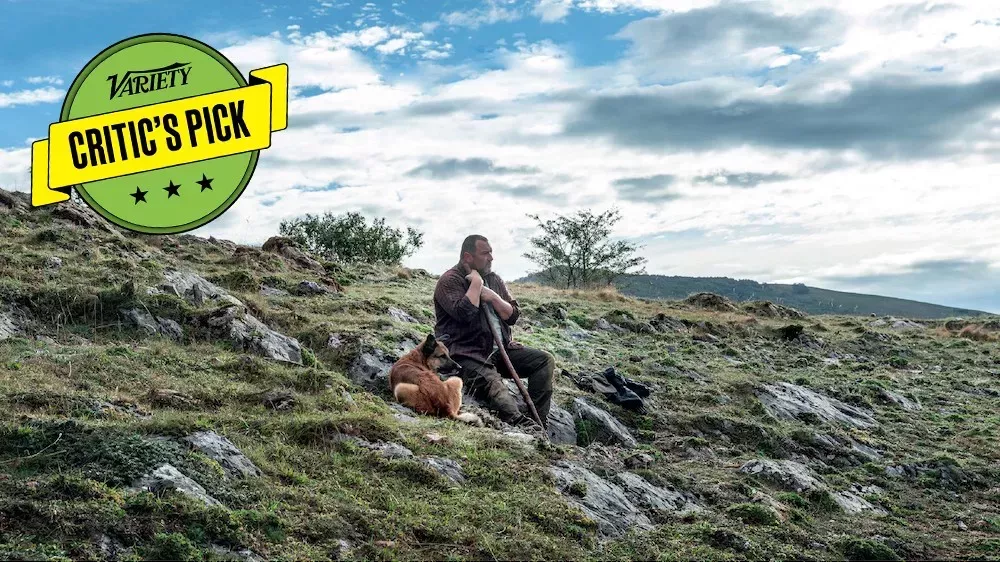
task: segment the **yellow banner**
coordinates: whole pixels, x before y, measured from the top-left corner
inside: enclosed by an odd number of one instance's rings
[[[48,139],[34,142],[32,146],[32,206],[40,206],[67,200],[70,186],[269,148],[271,141],[271,132],[285,129],[287,125],[287,64],[281,64],[251,71],[249,86],[51,124]]]

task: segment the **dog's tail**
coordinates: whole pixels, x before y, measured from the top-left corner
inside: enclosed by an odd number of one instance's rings
[[[475,414],[468,412],[464,412],[466,413],[461,413],[453,417],[453,419],[481,427],[485,426],[480,417]]]

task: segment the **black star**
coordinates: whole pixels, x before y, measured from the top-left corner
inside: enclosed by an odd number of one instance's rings
[[[171,196],[175,195],[179,196],[178,188],[181,186],[173,184],[171,179],[169,186],[162,189],[168,191],[168,200]]]
[[[202,187],[201,191],[203,191],[207,188],[208,189],[212,189],[211,184],[213,180],[208,178],[203,174],[203,179],[196,182]]]
[[[140,201],[146,202],[145,195],[149,191],[141,191],[138,185],[135,193],[129,194],[135,198],[135,205]]]

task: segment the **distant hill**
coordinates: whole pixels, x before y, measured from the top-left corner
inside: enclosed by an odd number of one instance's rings
[[[653,275],[634,275],[621,278],[615,284],[621,293],[643,298],[656,298],[672,300],[679,300],[697,292],[709,292],[721,295],[738,302],[754,300],[765,300],[793,307],[809,314],[886,315],[925,319],[989,315],[987,312],[945,306],[910,300],[883,296],[836,291],[796,284],[781,284],[759,283],[752,280],[723,277],[696,277]],[[538,272],[516,280],[520,282],[545,283]]]

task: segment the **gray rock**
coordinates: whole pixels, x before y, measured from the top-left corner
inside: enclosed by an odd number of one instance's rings
[[[243,307],[243,303],[220,287],[208,281],[196,273],[171,268],[165,271],[164,280],[155,290],[182,297],[194,306],[201,306],[207,301],[218,303],[228,303]]]
[[[313,281],[303,280],[297,285],[296,290],[297,294],[306,296],[313,295],[320,295],[329,292],[326,288]]]
[[[398,403],[391,403],[390,406],[395,411],[393,414],[398,421],[405,423],[418,423],[419,421],[414,410],[411,409]]]
[[[655,459],[650,455],[646,453],[639,453],[628,457],[624,460],[626,467],[631,469],[644,468],[651,466]]]
[[[62,259],[56,256],[48,256],[44,262],[44,266],[49,269],[59,269],[62,265]]]
[[[343,344],[342,340],[338,334],[330,334],[326,343],[326,347],[332,349],[339,349]]]
[[[168,337],[176,341],[179,341],[183,339],[183,328],[175,321],[168,318],[156,317],[157,322],[160,334]]]
[[[806,388],[785,382],[778,382],[777,384],[764,386],[758,397],[769,413],[776,418],[801,421],[802,414],[813,415],[822,420],[831,423],[839,423],[847,426],[865,429],[876,426],[877,422],[872,416],[860,409],[835,399],[824,396]]]
[[[510,440],[519,444],[529,446],[535,442],[536,438],[532,435],[526,433],[515,431],[506,431],[502,434]]]
[[[274,297],[285,296],[289,296],[289,293],[285,290],[265,285],[260,287],[259,293],[263,296]]]
[[[625,333],[627,330],[615,324],[611,324],[607,319],[603,318],[599,318],[596,323],[596,328],[599,330],[608,331],[612,331],[618,333]]]
[[[231,306],[214,312],[207,321],[208,325],[221,337],[228,339],[235,348],[275,360],[302,365],[302,353],[300,344],[296,339],[276,332],[255,318],[243,307]]]
[[[878,450],[849,438],[842,438],[820,433],[813,433],[810,444],[818,450],[813,455],[828,460],[834,457],[843,458],[848,464],[859,465],[865,462],[878,460],[882,457]]]
[[[914,401],[898,393],[883,389],[881,392],[882,397],[889,402],[894,404],[906,411],[916,411],[922,409],[921,405],[918,401]]]
[[[291,392],[286,390],[273,390],[266,393],[263,397],[263,404],[270,408],[277,411],[287,411],[293,409],[297,402],[295,395]]]
[[[414,454],[411,450],[404,446],[396,443],[388,442],[371,443],[366,441],[360,441],[360,445],[371,450],[375,451],[385,458],[389,459],[414,458]]]
[[[122,558],[129,557],[130,559],[133,552],[132,548],[127,548],[121,543],[105,534],[92,535],[92,543],[97,547],[102,559],[114,562]]]
[[[846,513],[855,514],[870,512],[877,515],[887,515],[886,511],[880,507],[875,506],[863,498],[851,491],[841,491],[830,494],[834,500]]]
[[[623,425],[608,412],[590,404],[580,397],[574,399],[573,404],[576,419],[592,422],[595,426],[596,434],[593,439],[608,444],[620,444],[629,448],[635,447],[639,444],[624,425]]]
[[[419,321],[411,315],[401,309],[394,307],[389,307],[387,311],[388,315],[393,319],[400,322],[409,323],[419,323]]]
[[[587,516],[597,523],[599,534],[605,537],[620,537],[631,529],[650,530],[654,527],[649,518],[632,502],[621,487],[601,478],[589,470],[569,461],[559,461],[549,469],[556,481],[556,485],[560,492],[570,498],[572,502],[579,506]],[[581,487],[586,490],[582,497],[575,495]]]
[[[427,466],[456,484],[463,484],[465,481],[465,476],[460,464],[451,459],[436,457],[427,457],[421,460]]]
[[[127,311],[121,311],[124,317],[130,324],[139,328],[149,336],[159,333],[159,324],[149,312],[135,308]]]
[[[135,482],[130,490],[134,492],[143,491],[148,491],[155,494],[159,494],[164,491],[172,489],[201,501],[210,506],[225,507],[222,503],[209,495],[203,487],[182,473],[170,464],[163,464],[147,475]]]
[[[785,460],[779,461],[760,459],[755,459],[745,463],[739,470],[742,473],[755,475],[780,487],[785,490],[797,492],[805,492],[814,490],[825,489],[825,485],[814,477],[811,470],[803,464],[793,461]]]
[[[547,424],[547,432],[550,443],[557,444],[576,445],[577,441],[577,435],[575,423],[571,413],[556,404],[552,404],[548,415]]]
[[[678,513],[701,511],[701,507],[694,503],[692,499],[676,491],[663,489],[651,484],[641,477],[631,472],[617,473],[616,478],[622,489],[633,504],[644,509]]]
[[[905,476],[905,472],[902,466],[887,466],[885,469],[886,475],[893,478],[901,478]]]
[[[183,331],[180,325],[176,322],[170,319],[155,316],[143,309],[134,308],[129,310],[122,310],[121,313],[128,324],[138,327],[141,330],[148,336],[152,336],[161,334],[175,340],[181,340],[183,337]]]
[[[262,476],[260,469],[249,459],[228,439],[211,431],[201,431],[184,438],[192,447],[220,464],[229,476],[240,478]]]
[[[651,326],[658,331],[663,332],[675,332],[682,333],[688,331],[688,327],[679,319],[660,313],[649,322]]]
[[[567,338],[579,340],[585,340],[591,337],[590,333],[571,320],[565,320],[566,327],[563,331]]]
[[[338,539],[337,544],[331,552],[331,557],[333,561],[346,559],[350,555],[352,547],[350,543],[343,539]]]
[[[388,391],[388,373],[395,361],[377,348],[372,350],[360,353],[350,365],[347,373],[352,382],[370,391]]]

